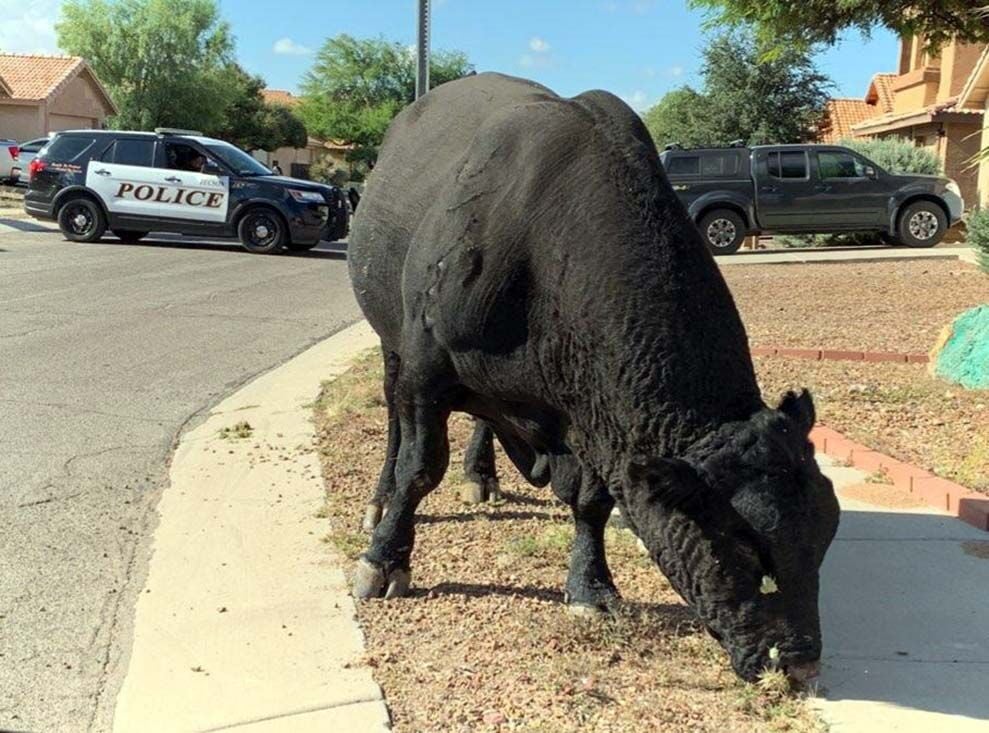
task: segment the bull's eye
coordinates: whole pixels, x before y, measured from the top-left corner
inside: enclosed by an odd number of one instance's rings
[[[764,595],[771,594],[779,591],[779,589],[775,579],[765,574],[762,578],[760,588],[760,593]]]

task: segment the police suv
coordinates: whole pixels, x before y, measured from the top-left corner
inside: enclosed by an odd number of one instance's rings
[[[346,236],[349,216],[345,194],[335,187],[277,175],[248,154],[233,145],[189,131],[160,128],[153,133],[118,131],[81,130],[56,133],[30,164],[28,173],[30,181],[25,198],[25,212],[37,218],[57,221],[66,239],[87,243],[99,240],[108,229],[123,242],[136,242],[152,231],[207,237],[237,237],[248,252],[261,253],[312,249],[322,240],[334,241]]]

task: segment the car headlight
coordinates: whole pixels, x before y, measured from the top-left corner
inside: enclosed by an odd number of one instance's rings
[[[288,192],[292,197],[295,200],[302,203],[321,203],[325,204],[326,202],[322,194],[318,192],[297,190],[293,189],[288,189]]]
[[[960,198],[961,194],[960,188],[957,183],[953,180],[949,179],[949,180],[946,186],[947,191],[951,193]]]

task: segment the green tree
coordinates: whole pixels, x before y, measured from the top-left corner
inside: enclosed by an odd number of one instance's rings
[[[275,150],[281,147],[301,148],[307,144],[307,133],[304,123],[285,106],[268,104],[264,99],[262,92],[266,85],[262,77],[249,74],[237,65],[232,65],[227,71],[228,83],[234,91],[235,96],[226,109],[221,124],[215,127],[207,127],[203,130],[211,136],[226,140],[246,150]]]
[[[236,86],[230,84],[234,43],[227,23],[221,19],[215,0],[67,0],[56,28],[60,47],[69,53],[85,57],[105,85],[121,112],[110,121],[119,129],[152,129],[158,125],[213,130],[223,125],[226,111],[237,95]]]
[[[351,157],[355,160],[373,159],[374,153],[391,121],[400,110],[414,99],[415,75],[415,58],[406,46],[380,38],[355,38],[345,33],[326,40],[321,48],[310,71],[306,74],[302,85],[303,97],[300,113],[310,133],[319,137],[353,143],[356,147]],[[430,68],[431,87],[468,75],[474,69],[463,52],[441,52],[432,53]]]
[[[771,58],[765,58],[764,45],[748,30],[736,30],[711,37],[703,51],[703,90],[698,92],[686,86],[670,92],[645,114],[645,121],[658,145],[674,142],[692,146],[721,145],[740,140],[749,145],[795,143],[815,140],[831,87],[829,80],[816,69],[811,53],[802,49],[786,49]]]
[[[901,35],[922,35],[932,47],[937,47],[954,37],[973,42],[989,43],[989,16],[986,0],[798,0],[690,0],[692,6],[711,10],[713,22],[737,25],[755,25],[761,38],[776,51],[797,46],[808,47],[816,43],[834,43],[841,32],[856,28],[866,34],[877,27],[885,27]]]
[[[652,134],[657,145],[661,147],[671,143],[677,143],[686,147],[699,147],[712,144],[712,134],[708,127],[708,116],[705,96],[688,86],[684,86],[666,93],[661,100],[644,114],[645,124]]]

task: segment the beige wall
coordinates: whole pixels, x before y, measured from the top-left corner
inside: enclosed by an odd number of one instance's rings
[[[74,117],[95,119],[99,124],[107,115],[108,111],[102,98],[88,74],[82,73],[70,82],[51,102],[49,106],[49,115],[68,115]]]
[[[83,129],[94,129],[100,127],[100,121],[96,118],[54,114],[49,114],[47,126],[47,130],[52,132],[64,130]]]
[[[24,105],[4,104],[0,101],[0,138],[7,138],[22,142],[35,138],[43,136],[45,132],[41,105]]]
[[[980,44],[970,44],[955,42],[945,48],[942,54],[941,76],[939,82],[937,101],[942,102],[958,95],[964,86],[966,81],[974,69],[985,46]]]
[[[979,126],[954,123],[947,123],[945,129],[943,160],[946,175],[956,180],[958,183],[967,208],[974,206],[979,200],[979,167],[973,164],[973,157],[979,152],[980,146]]]

